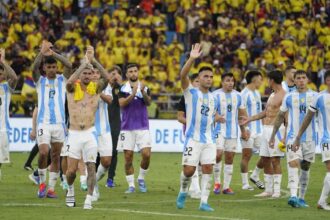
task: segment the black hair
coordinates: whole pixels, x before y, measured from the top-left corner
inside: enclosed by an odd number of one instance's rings
[[[194,73],[190,75],[189,78],[192,83],[199,75],[198,73]]]
[[[126,74],[128,70],[129,69],[134,67],[139,68],[138,64],[134,63],[131,63],[127,65],[126,68]]]
[[[267,75],[268,78],[274,80],[275,83],[277,84],[281,84],[283,80],[283,75],[282,71],[278,70],[272,70],[274,71],[270,71]]]
[[[213,69],[211,67],[207,66],[204,66],[200,68],[198,74],[199,74],[204,71],[209,71],[213,72]]]
[[[44,64],[56,64],[57,63],[56,59],[52,58],[54,57],[49,56],[44,59]]]
[[[327,70],[324,74],[324,82],[329,76],[330,78],[330,70]]]
[[[298,70],[294,73],[294,77],[295,79],[297,75],[306,75],[308,78],[308,75],[306,71],[302,70]]]
[[[246,78],[245,76],[247,84],[250,84],[251,83],[253,78],[256,76],[262,76],[261,72],[260,72],[256,70],[250,70],[252,71],[248,71],[246,74]]]
[[[0,66],[0,70],[4,70],[4,68],[1,64]]]
[[[228,72],[226,73],[225,73],[221,75],[221,79],[222,81],[227,77],[229,77],[234,78],[234,77],[233,73],[229,72]]]

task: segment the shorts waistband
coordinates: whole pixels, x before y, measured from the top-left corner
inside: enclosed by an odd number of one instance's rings
[[[96,132],[96,130],[94,126],[86,130],[73,130],[69,129],[69,133],[74,134],[82,134],[87,133]]]

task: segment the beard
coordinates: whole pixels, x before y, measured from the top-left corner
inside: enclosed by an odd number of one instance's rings
[[[139,79],[137,78],[130,78],[129,80],[132,82],[135,82]]]

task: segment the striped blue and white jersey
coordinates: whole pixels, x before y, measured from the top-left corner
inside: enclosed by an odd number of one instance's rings
[[[4,83],[0,83],[0,131],[3,132],[7,132],[10,130],[9,115],[9,108],[11,96],[11,89],[7,82],[2,82]]]
[[[98,104],[98,108],[96,112],[95,119],[95,127],[98,135],[105,134],[103,133],[108,133],[111,131],[110,126],[108,112],[108,104],[105,102],[100,98]],[[110,85],[108,85],[103,91],[102,93],[106,95],[112,96],[112,89]]]
[[[313,103],[310,107],[309,109],[313,112],[318,112],[318,122],[319,128],[318,130],[320,139],[319,143],[321,144],[326,143],[330,143],[330,93],[326,90],[321,92],[320,92],[318,96],[315,98]]]
[[[261,96],[258,90],[256,90],[252,91],[246,87],[241,91],[241,95],[243,104],[246,108],[247,113],[249,118],[250,117],[256,115],[262,112],[262,107]],[[262,120],[257,120],[249,123],[248,126],[251,136],[252,137],[263,134],[262,133]]]
[[[306,91],[308,92],[299,93],[298,91],[294,91],[286,94],[282,102],[281,106],[280,111],[284,112],[288,111],[288,115],[287,136],[286,141],[295,139],[301,125],[307,112],[309,106],[312,105],[318,94],[311,90]],[[301,138],[301,142],[313,141],[317,140],[315,129],[316,129],[316,123],[313,117],[311,124],[307,128]]]
[[[287,92],[291,92],[296,91],[296,86],[295,85],[290,87],[288,85],[286,81],[282,81],[282,88]]]
[[[195,141],[202,143],[215,143],[214,126],[214,122],[216,111],[216,106],[217,106],[215,98],[211,92],[203,93],[197,88],[192,87],[192,85],[188,85],[190,86],[184,90],[184,94],[186,109],[186,119],[187,123],[186,136],[186,144],[189,139],[193,139]]]
[[[216,98],[218,106],[217,105],[217,110],[219,114],[224,116],[226,121],[225,123],[217,123],[216,126],[215,134],[219,134],[219,133],[226,139],[231,139],[238,138],[239,127],[238,114],[239,109],[245,109],[240,93],[235,90],[234,90],[229,93],[225,93],[222,89],[219,89],[213,92],[213,93]]]
[[[49,79],[41,75],[39,80],[36,84],[36,87],[38,95],[38,114],[37,123],[39,124],[43,123],[44,124],[61,124],[65,123],[65,107],[66,85],[66,78],[62,75],[56,75],[56,79]]]

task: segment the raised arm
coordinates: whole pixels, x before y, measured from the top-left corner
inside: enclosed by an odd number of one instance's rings
[[[106,87],[109,83],[109,78],[107,74],[107,72],[101,64],[100,64],[94,57],[91,62],[92,65],[97,68],[101,76],[100,80],[98,82],[98,93],[101,93]]]
[[[32,65],[32,75],[34,82],[38,82],[39,79],[41,74],[40,73],[39,67],[40,68],[43,57],[42,53],[40,52],[35,59]]]
[[[64,68],[63,74],[65,78],[69,79],[72,73],[72,65],[69,60],[60,54],[57,53],[52,50],[51,49],[52,55],[55,59],[59,61],[63,64]]]
[[[66,91],[70,93],[74,92],[74,83],[79,79],[80,75],[83,71],[89,64],[84,60],[79,67],[70,77],[67,82],[66,89],[68,90]]]
[[[201,47],[201,45],[199,44],[196,44],[192,45],[192,50],[191,50],[189,59],[187,60],[180,73],[181,85],[181,86],[184,91],[189,85],[189,80],[188,75],[191,68],[195,60],[196,59],[202,54]]]
[[[9,85],[11,89],[15,89],[18,79],[18,78],[15,72],[11,67],[10,65],[6,63],[5,58],[5,49],[0,48],[0,66],[1,64],[4,69],[4,72],[6,75],[7,80]]]

